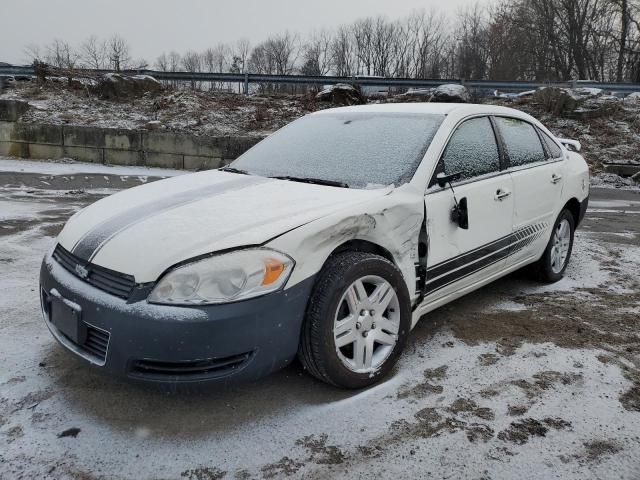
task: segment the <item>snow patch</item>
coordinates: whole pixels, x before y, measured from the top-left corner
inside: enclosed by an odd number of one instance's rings
[[[631,278],[635,278],[640,267],[640,247],[633,245],[625,245],[625,261],[616,263],[616,268],[620,271],[615,273],[605,267],[604,262],[611,260],[611,253],[597,236],[584,231],[577,231],[575,237],[575,241],[569,264],[563,279],[553,284],[527,287],[523,293],[569,292],[579,290],[584,290],[595,288],[607,289],[615,293],[627,294],[631,291],[614,280],[614,275],[626,274]]]
[[[640,190],[640,182],[632,180],[634,179],[622,177],[618,175],[610,173],[599,173],[590,177],[590,183],[592,187],[607,188],[614,188],[624,190]]]
[[[501,311],[518,312],[528,310],[528,308],[526,305],[510,300],[506,300],[492,305],[484,311],[491,312]]]
[[[169,177],[187,174],[190,172],[180,170],[166,169],[148,167],[126,166],[117,166],[77,162],[72,160],[56,161],[51,160],[45,161],[23,160],[0,157],[0,172],[10,172],[37,173],[51,175],[94,174],[102,174],[126,176],[159,177]]]
[[[41,203],[30,201],[28,202],[24,201],[4,200],[0,200],[0,221],[5,222],[9,220],[23,220],[36,218],[41,211],[46,209],[50,209],[54,206],[49,203]]]
[[[635,206],[640,205],[640,201],[626,200],[592,200],[588,203],[590,208],[592,206],[598,208],[622,208]]]

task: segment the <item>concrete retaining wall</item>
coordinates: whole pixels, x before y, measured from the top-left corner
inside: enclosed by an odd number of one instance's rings
[[[22,123],[17,120],[20,114],[21,106],[9,105],[7,101],[1,101],[0,106],[0,154],[24,158],[43,159],[53,159],[70,158],[85,162],[197,170],[217,168],[229,163],[261,139],[253,137],[208,137],[160,131],[132,130],[77,126],[50,125]]]
[[[615,163],[605,162],[603,166],[604,166],[605,171],[616,174],[623,177],[634,177],[640,173],[640,163]]]

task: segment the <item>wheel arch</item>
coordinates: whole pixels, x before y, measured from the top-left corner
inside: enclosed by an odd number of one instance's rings
[[[577,228],[578,224],[580,223],[581,217],[580,213],[581,209],[581,202],[577,198],[573,197],[567,201],[561,210],[562,211],[566,209],[572,214],[574,221],[574,228]]]
[[[388,260],[397,267],[398,265],[390,251],[382,246],[372,241],[355,238],[344,242],[336,247],[329,255],[325,261],[325,265],[329,259],[338,254],[345,252],[364,252],[378,255]]]

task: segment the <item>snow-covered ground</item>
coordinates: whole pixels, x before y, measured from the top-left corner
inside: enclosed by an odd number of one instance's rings
[[[100,174],[109,175],[115,175],[125,177],[131,176],[140,177],[168,177],[190,173],[183,170],[166,169],[145,167],[108,165],[101,164],[77,162],[72,160],[46,161],[35,161],[7,158],[0,157],[0,172],[29,173],[34,173],[46,175],[61,175],[70,176],[83,174],[90,175]]]
[[[624,190],[640,190],[640,182],[611,173],[601,172],[591,177],[591,184],[593,187],[614,188]]]
[[[430,314],[419,323],[397,368],[387,382],[362,392],[344,392],[317,382],[294,365],[257,383],[206,394],[169,396],[111,379],[74,358],[55,342],[43,324],[38,302],[38,272],[42,258],[65,219],[82,206],[106,194],[169,174],[134,170],[87,171],[83,165],[0,163],[0,383],[0,478],[78,479],[125,478],[249,479],[254,478],[450,478],[533,479],[640,478],[640,338],[638,331],[640,308],[640,194],[610,189],[592,191],[592,209],[579,233],[566,279],[547,287],[531,281],[525,273],[517,273]]]
[[[84,90],[68,89],[64,83],[50,82],[43,86],[18,83],[16,87],[0,93],[0,99],[16,99],[28,101],[31,107],[21,120],[25,122],[56,124],[86,125],[100,127],[135,129],[144,128],[163,129],[202,135],[240,135],[263,136],[272,132],[315,108],[310,99],[293,96],[254,95],[247,97],[242,95],[222,93],[211,94],[207,92],[182,90],[165,92],[156,96],[148,96],[128,101],[102,100]]]

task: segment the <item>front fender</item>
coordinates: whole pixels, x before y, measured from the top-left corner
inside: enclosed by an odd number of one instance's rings
[[[299,227],[269,242],[267,246],[289,254],[297,263],[286,287],[292,286],[318,273],[332,252],[345,243],[354,240],[363,240],[377,245],[388,251],[404,277],[409,293],[414,301],[416,286],[415,264],[418,260],[418,241],[424,215],[423,197],[409,185],[391,191],[388,195],[343,210]]]

